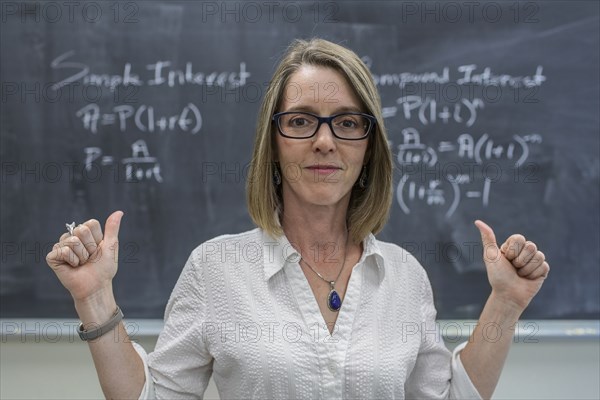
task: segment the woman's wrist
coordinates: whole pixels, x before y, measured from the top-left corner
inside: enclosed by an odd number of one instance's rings
[[[102,324],[109,320],[114,314],[117,307],[111,285],[111,287],[98,292],[84,299],[75,299],[75,307],[78,315],[83,325],[84,329],[91,325],[97,326]]]
[[[488,304],[498,313],[505,316],[508,320],[518,320],[526,307],[521,305],[509,298],[500,295],[493,290],[488,299]]]

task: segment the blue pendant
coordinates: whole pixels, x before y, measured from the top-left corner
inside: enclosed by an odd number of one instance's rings
[[[338,311],[341,307],[342,302],[340,297],[336,290],[332,288],[328,296],[328,300],[327,302],[328,306],[331,311]]]

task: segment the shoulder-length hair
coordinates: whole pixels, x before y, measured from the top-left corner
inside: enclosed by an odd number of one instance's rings
[[[268,86],[263,100],[258,118],[253,154],[246,184],[247,198],[249,213],[255,224],[276,238],[284,233],[280,224],[280,213],[283,209],[281,189],[274,184],[273,177],[275,167],[275,139],[276,129],[271,119],[280,107],[285,88],[291,76],[303,65],[321,66],[331,68],[341,73],[347,80],[362,104],[363,112],[373,115],[376,119],[376,124],[369,136],[369,145],[365,156],[367,179],[366,187],[362,189],[357,182],[353,187],[347,213],[347,224],[351,238],[354,243],[359,243],[370,233],[376,234],[382,229],[388,218],[392,200],[393,165],[382,114],[380,97],[369,70],[354,52],[344,47],[322,39],[313,39],[309,41],[296,40],[290,45],[278,66]]]

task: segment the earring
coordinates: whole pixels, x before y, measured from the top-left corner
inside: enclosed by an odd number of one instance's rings
[[[281,176],[277,167],[275,167],[273,176],[273,180],[276,186],[282,185],[281,184]]]
[[[363,189],[366,188],[367,184],[367,174],[366,170],[367,170],[366,166],[363,166],[362,172],[359,179],[359,187]]]

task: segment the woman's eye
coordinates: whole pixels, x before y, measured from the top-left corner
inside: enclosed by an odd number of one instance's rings
[[[300,127],[306,125],[307,122],[306,119],[302,118],[298,117],[300,118],[296,118],[290,121],[290,124],[293,126]]]
[[[357,127],[357,123],[353,120],[349,119],[345,119],[347,120],[343,120],[340,125],[344,128],[355,128]]]

